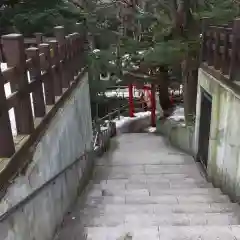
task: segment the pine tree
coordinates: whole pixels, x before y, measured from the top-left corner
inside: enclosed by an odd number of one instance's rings
[[[69,1],[59,0],[19,0],[6,0],[1,4],[0,13],[0,28],[1,34],[6,34],[12,32],[20,32],[24,34],[24,36],[32,36],[36,32],[41,32],[46,35],[52,35],[54,26],[59,25],[64,25],[67,32],[71,32],[75,30],[73,27],[77,21],[82,21],[82,15],[77,7],[73,3]]]
[[[132,49],[130,59],[132,60],[137,59],[133,65],[137,65],[138,68],[128,69],[128,74],[132,78],[136,72],[144,74],[142,81],[154,79],[159,81],[160,89],[164,89],[165,92],[160,92],[160,102],[164,110],[169,107],[167,88],[169,82],[168,69],[182,68],[182,73],[184,84],[185,117],[187,122],[191,122],[191,115],[194,115],[196,103],[197,75],[199,63],[199,52],[201,40],[200,38],[201,28],[201,18],[206,17],[211,18],[212,23],[221,24],[233,20],[239,13],[239,2],[228,0],[211,0],[207,1],[185,0],[178,1],[150,0],[147,5],[147,8],[143,9],[138,5],[131,10],[135,21],[131,20],[131,24],[140,24],[141,32],[132,35],[138,35],[138,39],[133,37],[124,41],[123,48],[128,49]],[[136,52],[144,50],[139,59],[134,56]],[[131,29],[140,29],[136,26]],[[140,79],[139,74],[136,79]]]

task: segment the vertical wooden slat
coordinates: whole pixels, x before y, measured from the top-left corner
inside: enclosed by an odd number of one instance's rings
[[[0,68],[0,158],[8,158],[12,156],[15,152],[15,150],[13,138],[12,133],[9,116],[8,111],[7,104],[4,87],[4,82],[2,74]]]
[[[44,117],[46,113],[44,100],[42,83],[42,79],[40,63],[39,50],[38,48],[28,48],[26,51],[27,57],[32,59],[32,61],[31,66],[29,70],[30,76],[31,81],[35,80],[39,83],[33,91],[32,94],[33,100],[34,116],[37,117]]]
[[[239,52],[240,46],[239,47],[240,41],[240,18],[234,20],[232,33],[233,35],[232,45],[232,49],[230,59],[230,63],[229,76],[230,80],[240,80],[237,78],[239,78],[238,74],[239,70],[238,71],[239,66],[238,65],[239,61],[238,60],[239,56]]]
[[[51,105],[55,104],[54,86],[53,79],[52,66],[50,52],[50,45],[48,44],[41,44],[39,45],[40,53],[43,53],[45,57],[45,59],[46,67],[45,65],[46,72],[44,80],[44,84],[45,96],[46,105]]]
[[[221,69],[222,74],[227,75],[229,74],[229,55],[228,51],[229,47],[229,33],[226,28],[224,31],[226,33],[224,33],[223,50],[222,60]]]
[[[77,50],[76,48],[77,60],[77,72],[80,72],[83,66],[82,60],[83,56],[83,51],[82,46],[81,35],[78,33],[76,33],[76,42]]]
[[[214,39],[214,34],[213,27],[212,27],[208,30],[208,34],[207,49],[207,62],[209,66],[213,66],[214,64],[214,53],[213,49]]]
[[[70,80],[68,75],[67,66],[66,50],[66,46],[65,31],[63,26],[59,26],[54,28],[55,36],[59,44],[59,50],[60,64],[60,68],[62,72],[62,84],[63,88],[68,88],[70,85]]]
[[[7,62],[8,67],[14,67],[16,72],[15,78],[10,82],[12,91],[16,91],[25,87],[28,83],[26,67],[26,61],[24,45],[24,37],[20,34],[10,34],[2,37],[3,47],[4,52]],[[34,129],[33,118],[30,99],[30,95],[27,93],[26,95],[21,97],[18,102],[14,109],[15,114],[16,124],[18,134],[30,134]]]
[[[220,46],[220,29],[216,27],[215,31],[214,40],[215,40],[214,43],[214,68],[218,70],[220,69],[221,61]]]
[[[77,39],[78,35],[77,33],[73,33],[72,35],[73,41],[73,49],[74,57],[73,70],[75,77],[78,73],[79,64],[78,59],[78,48],[77,50],[78,46]]]
[[[70,79],[70,81],[73,81],[74,79],[73,64],[74,59],[73,46],[73,41],[72,34],[70,34],[65,38],[67,38],[68,44],[68,56],[69,60],[68,71]]]
[[[66,47],[67,55],[66,53],[67,68],[68,78],[70,83],[72,82],[74,78],[71,70],[72,68],[71,63],[72,65],[72,59],[71,44],[71,40],[69,35],[67,35],[66,38]]]
[[[74,79],[75,73],[75,45],[74,38],[74,34],[69,34],[70,47],[69,51],[70,49],[71,59],[71,64],[70,69],[72,76],[73,80]]]
[[[61,70],[59,65],[60,65],[59,53],[58,48],[58,42],[54,40],[53,40],[49,42],[50,44],[53,55],[52,58],[53,65],[55,65],[55,66],[53,70],[54,88],[54,92],[55,96],[61,96],[62,94],[62,75]]]
[[[208,50],[207,41],[208,40],[207,33],[207,29],[209,21],[209,18],[203,18],[201,22],[201,26],[202,30],[201,28],[202,37],[201,50],[201,54],[200,58],[202,62],[208,61],[207,60],[207,48]]]

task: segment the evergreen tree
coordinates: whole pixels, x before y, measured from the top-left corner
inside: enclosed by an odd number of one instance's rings
[[[0,12],[0,27],[1,35],[6,34],[12,32],[20,32],[24,34],[24,36],[32,36],[36,32],[41,32],[47,35],[52,35],[53,29],[56,25],[64,25],[68,33],[74,31],[73,27],[77,21],[82,21],[82,15],[78,8],[70,1],[58,0],[24,0],[20,1],[16,0],[7,0],[2,2]]]
[[[198,0],[176,0],[168,1],[163,0],[153,1],[149,0],[145,9],[138,5],[132,8],[131,13],[133,17],[129,23],[132,29],[137,29],[132,38],[128,35],[128,39],[123,41],[123,49],[129,50],[131,60],[136,59],[134,69],[128,69],[127,75],[133,78],[133,73],[139,73],[144,74],[142,81],[153,79],[159,83],[160,87],[160,102],[163,109],[167,109],[169,105],[168,95],[166,91],[168,91],[169,76],[168,69],[182,69],[182,73],[184,84],[184,91],[185,115],[187,123],[192,121],[191,116],[195,114],[197,82],[197,75],[199,63],[199,54],[201,39],[200,40],[201,26],[201,18],[206,17],[211,18],[212,23],[218,24],[230,22],[239,14],[239,2],[228,0],[208,0],[204,1]],[[139,57],[133,56],[140,51],[144,52]],[[136,80],[141,78],[138,74]]]

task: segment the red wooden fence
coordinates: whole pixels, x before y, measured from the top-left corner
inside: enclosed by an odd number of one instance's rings
[[[55,38],[44,40],[41,34],[37,34],[35,40],[27,40],[20,34],[11,34],[2,36],[2,45],[3,53],[6,59],[7,65],[7,69],[0,73],[0,158],[9,158],[16,152],[8,111],[13,108],[15,115],[17,134],[22,135],[31,135],[35,130],[35,118],[43,119],[47,113],[46,107],[50,105],[54,105],[68,87],[69,88],[83,68],[83,60],[84,38],[78,32],[65,36],[64,27],[55,27]],[[10,83],[12,95],[6,97],[4,86],[6,83]],[[30,94],[32,94],[33,106],[33,111],[31,105]],[[36,47],[25,48],[26,44]],[[27,73],[28,71],[31,79],[28,79]]]

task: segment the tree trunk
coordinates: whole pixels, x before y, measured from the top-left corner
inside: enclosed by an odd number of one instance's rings
[[[198,73],[198,67],[194,64],[190,63],[188,59],[188,63],[186,64],[186,68],[184,71],[183,83],[183,87],[184,93],[183,91],[184,107],[184,111],[186,124],[189,125],[193,124],[195,113],[196,115],[196,105],[197,93]]]
[[[159,102],[163,111],[164,111],[168,110],[171,106],[171,101],[170,103],[168,88],[169,84],[169,80],[168,73],[166,69],[161,69],[160,79],[159,90]]]

